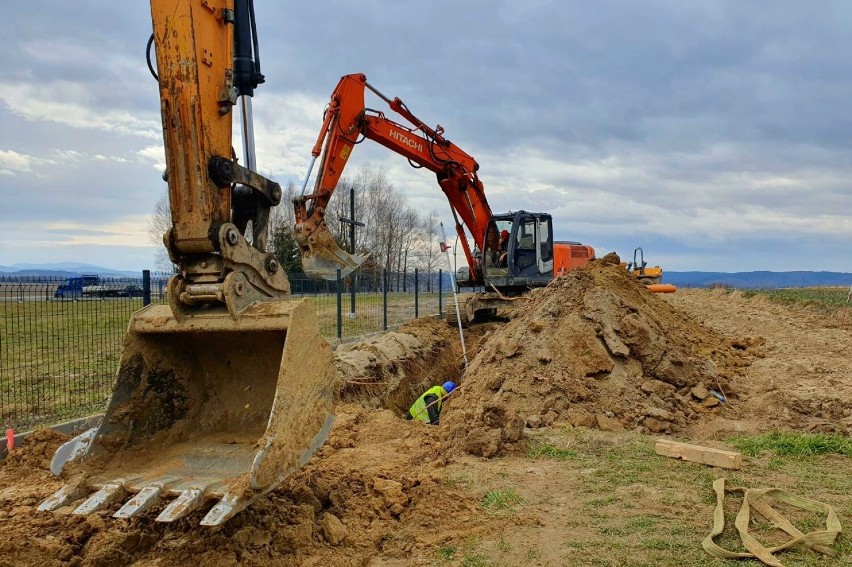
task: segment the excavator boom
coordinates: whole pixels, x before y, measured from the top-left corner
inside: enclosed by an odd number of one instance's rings
[[[475,260],[465,233],[465,226],[479,250],[483,249],[487,227],[492,215],[477,173],[479,165],[470,155],[444,137],[442,127],[431,128],[411,113],[399,98],[390,99],[369,84],[364,74],[351,74],[341,78],[332,95],[313,153],[314,159],[322,153],[320,169],[313,193],[299,197],[295,200],[296,238],[302,251],[303,265],[306,273],[333,280],[339,267],[346,274],[356,268],[362,261],[339,250],[328,230],[324,220],[325,210],[356,144],[363,138],[369,139],[408,159],[412,163],[436,173],[438,183],[448,200],[456,221],[456,228],[469,265],[474,266]],[[388,104],[389,108],[411,125],[404,125],[388,118],[381,112],[365,107],[365,94],[368,89]]]
[[[89,514],[126,499],[113,516],[127,519],[160,507],[156,521],[172,522],[216,500],[200,521],[205,525],[219,525],[274,488],[306,461],[324,441],[331,427],[331,393],[336,378],[328,343],[320,336],[315,311],[308,300],[292,300],[288,278],[266,246],[269,209],[282,199],[279,185],[253,171],[253,141],[246,144],[246,168],[232,158],[232,109],[239,101],[246,124],[254,88],[261,82],[252,0],[151,0],[162,118],[172,225],[163,240],[179,272],[170,279],[167,290],[168,305],[149,305],[133,315],[125,339],[113,392],[100,426],[73,439],[58,449],[51,465],[52,472],[65,476],[66,485],[39,506],[41,510],[54,510],[86,498],[73,509],[73,514]],[[250,241],[244,235],[250,223],[253,233]]]

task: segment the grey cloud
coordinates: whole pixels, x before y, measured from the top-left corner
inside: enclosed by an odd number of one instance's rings
[[[763,226],[774,218],[795,218],[841,232],[849,225],[852,130],[850,66],[852,49],[848,28],[852,6],[845,2],[604,1],[450,2],[390,3],[373,0],[328,3],[282,3],[257,0],[262,54],[267,81],[257,93],[256,120],[262,121],[259,164],[283,180],[299,180],[321,117],[299,118],[298,113],[326,100],[340,75],[362,71],[389,96],[400,96],[426,123],[445,125],[448,137],[476,157],[494,210],[537,208],[555,211],[559,236],[632,249],[630,230],[648,241],[665,259],[685,264],[704,257],[707,269],[724,269],[719,264],[802,267],[836,264],[845,249],[840,236],[817,237],[798,225],[740,243],[739,236],[698,232],[687,241],[661,229],[658,216],[680,224],[680,231],[708,224],[700,217],[727,219],[726,210]],[[0,149],[44,160],[57,151],[77,150],[88,159],[0,175],[0,218],[78,219],[95,224],[112,215],[147,213],[164,187],[144,148],[157,145],[158,105],[156,86],[146,70],[143,50],[151,28],[147,3],[94,1],[74,4],[55,1],[10,5],[5,49],[0,54],[0,85],[23,85],[48,100],[62,101],[62,85],[75,85],[79,104],[112,117],[123,112],[144,126],[89,125],[89,129],[25,118],[26,99],[0,106]],[[420,207],[432,208],[443,200],[429,174],[405,172],[405,163],[394,167],[395,181]],[[356,158],[398,165],[398,156],[361,146]],[[96,155],[125,159],[126,163],[96,159]],[[295,94],[305,100],[282,108]]]

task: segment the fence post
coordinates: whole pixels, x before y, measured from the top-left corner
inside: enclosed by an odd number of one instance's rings
[[[442,273],[442,269],[438,269],[438,285],[437,283],[438,290],[438,314],[439,318],[443,318],[443,304],[442,281],[443,280]]]
[[[385,267],[383,270],[383,330],[387,330],[388,326],[388,317],[387,313],[388,301],[388,272]]]
[[[415,315],[415,319],[419,317],[419,272],[418,268],[414,268],[414,285]]]
[[[342,281],[341,268],[337,268],[336,274],[337,308],[336,316],[337,320],[337,338],[341,340],[342,334]]]
[[[350,276],[350,318],[355,318],[356,314],[356,274],[354,271]]]
[[[143,306],[151,305],[151,274],[150,270],[142,270],[142,289],[143,293],[142,298]]]

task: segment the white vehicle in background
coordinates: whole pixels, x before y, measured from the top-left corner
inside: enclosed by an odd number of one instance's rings
[[[96,297],[100,298],[107,297],[119,297],[124,290],[126,285],[122,283],[111,283],[101,283],[94,285],[88,285],[83,287],[82,292],[83,297]]]

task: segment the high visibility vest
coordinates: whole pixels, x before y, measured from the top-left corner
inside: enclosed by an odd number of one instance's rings
[[[431,423],[428,413],[425,398],[428,395],[433,395],[439,399],[435,405],[439,413],[441,408],[443,397],[447,396],[448,394],[442,386],[434,386],[423,393],[410,408],[409,412],[412,417],[425,423]]]

